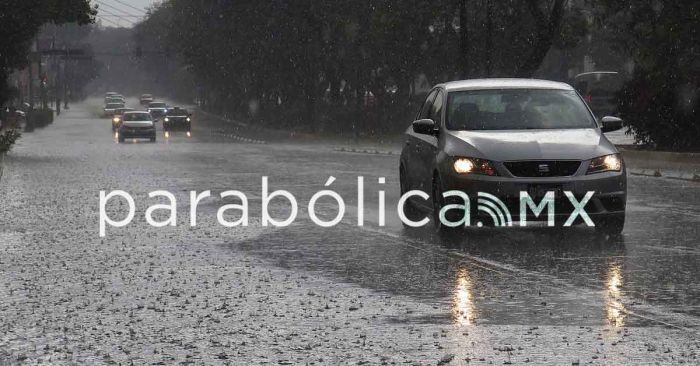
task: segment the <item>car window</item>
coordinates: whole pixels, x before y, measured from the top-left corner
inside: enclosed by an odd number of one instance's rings
[[[521,89],[498,89],[496,90],[482,90],[451,92],[448,97],[447,128],[451,130],[502,130],[596,128],[597,124],[583,101],[575,91],[563,90]]]
[[[430,109],[430,112],[428,118],[432,119],[437,123],[441,123],[441,119],[444,102],[444,95],[442,91],[439,91]]]
[[[165,103],[152,103],[148,105],[150,106],[148,107],[155,108],[161,108],[165,107]]]
[[[188,114],[187,110],[183,109],[171,109],[173,110],[169,110],[167,113],[168,116],[187,116]]]
[[[124,115],[123,119],[125,120],[123,121],[149,121],[152,119],[151,118],[150,114],[146,113],[129,113]]]
[[[417,119],[424,119],[429,118],[430,110],[433,101],[437,92],[435,89],[434,91],[430,92],[426,98],[426,99],[420,111]]]

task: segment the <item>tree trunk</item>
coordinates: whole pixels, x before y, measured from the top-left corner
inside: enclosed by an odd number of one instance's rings
[[[459,0],[459,12],[460,32],[459,37],[461,65],[461,75],[463,79],[469,78],[471,71],[471,65],[469,55],[469,40],[468,29],[467,10],[467,6],[468,0]]]
[[[538,0],[528,0],[530,10],[538,25],[538,37],[530,53],[523,64],[519,68],[517,74],[520,77],[531,77],[537,70],[546,56],[553,43],[554,38],[561,28],[564,12],[564,6],[567,0],[556,0],[548,18],[544,14],[537,4]]]

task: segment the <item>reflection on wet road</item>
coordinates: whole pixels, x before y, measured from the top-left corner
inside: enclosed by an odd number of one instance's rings
[[[192,322],[184,329],[206,349],[231,350],[228,342],[244,349],[250,363],[270,363],[269,353],[258,358],[256,342],[271,348],[292,349],[298,363],[318,363],[318,356],[336,348],[340,361],[349,348],[356,351],[354,360],[366,357],[372,344],[375,363],[381,363],[388,349],[406,356],[395,361],[400,364],[450,349],[457,364],[468,364],[475,354],[499,354],[498,365],[518,356],[518,362],[571,361],[570,355],[552,356],[574,348],[594,360],[629,364],[628,351],[646,355],[646,340],[657,336],[678,346],[674,352],[697,348],[700,327],[700,184],[636,176],[629,177],[628,217],[624,237],[611,240],[583,227],[561,231],[538,227],[470,229],[456,236],[440,237],[429,228],[405,230],[395,213],[398,191],[398,156],[340,152],[330,142],[293,142],[247,143],[211,133],[215,128],[195,118],[192,138],[175,134],[152,143],[117,143],[109,129],[109,121],[96,119],[76,106],[49,128],[27,135],[10,157],[0,190],[0,213],[7,215],[0,224],[1,278],[8,288],[0,288],[0,315],[16,314],[17,304],[33,304],[22,309],[44,315],[38,321],[29,315],[2,324],[8,336],[0,335],[0,364],[4,344],[17,345],[12,354],[43,348],[22,338],[28,328],[73,319],[65,314],[78,311],[90,315],[91,327],[102,333],[102,321],[113,320],[111,338],[132,334],[120,327],[141,312],[150,311],[142,319],[156,323],[134,328],[147,335],[169,332],[168,337],[179,337],[178,322]],[[99,190],[123,189],[138,198],[140,223],[128,228],[111,228],[107,239],[98,238],[96,213]],[[260,228],[261,176],[269,176],[270,190],[287,189],[299,200],[299,218],[287,228]],[[345,198],[347,209],[344,220],[332,229],[313,225],[305,211],[310,197],[323,188],[330,175],[337,179],[330,188]],[[148,193],[161,188],[178,195],[178,228],[145,228],[142,216]],[[226,228],[216,225],[217,210],[232,200],[212,198],[226,190],[240,190],[248,196],[251,222],[249,228]],[[189,191],[212,190],[212,197],[198,205],[198,228],[188,228]],[[364,226],[358,227],[357,176],[365,177]],[[88,283],[104,298],[93,299],[84,294],[64,298],[63,293],[82,289]],[[320,217],[331,219],[338,208],[323,199],[317,205]],[[284,200],[271,203],[271,215],[284,218],[290,209]],[[386,192],[386,226],[379,225],[379,191]],[[66,271],[72,262],[60,257],[67,254],[92,266]],[[190,350],[178,338],[166,346],[184,354]],[[210,336],[212,324],[220,325],[222,341]],[[156,353],[140,345],[142,359],[152,359]],[[621,349],[631,336],[628,329],[635,329],[636,343]],[[160,325],[160,317],[171,318],[173,329]],[[290,341],[309,335],[292,348]],[[657,354],[657,360],[679,355]],[[132,356],[115,351],[124,361]],[[84,283],[71,282],[82,274]],[[516,341],[526,349],[511,348]],[[59,307],[71,301],[71,309]],[[244,323],[255,314],[254,323]]]

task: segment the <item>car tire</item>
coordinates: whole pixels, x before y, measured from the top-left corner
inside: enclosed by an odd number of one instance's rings
[[[408,199],[404,204],[404,213],[407,218],[412,221],[419,221],[423,219],[421,211]],[[405,169],[402,164],[400,168],[400,191],[401,197],[409,191],[409,187],[406,175]],[[409,228],[412,226],[407,225],[402,221],[403,226]]]
[[[460,227],[450,227],[443,225],[439,217],[439,213],[441,209],[444,205],[444,200],[442,186],[439,176],[436,174],[433,180],[432,189],[432,201],[433,207],[432,220],[434,228],[437,233],[441,235],[452,235],[460,231]]]
[[[624,229],[625,219],[625,214],[618,214],[614,215],[604,216],[595,220],[595,228],[596,232],[609,235],[620,235]]]

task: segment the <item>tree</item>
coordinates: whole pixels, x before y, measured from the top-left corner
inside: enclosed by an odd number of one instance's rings
[[[162,52],[172,52],[170,58],[191,70],[206,93],[208,107],[220,112],[252,118],[250,111],[260,111],[268,122],[289,126],[316,129],[323,120],[332,122],[334,131],[347,131],[348,127],[367,122],[367,132],[385,128],[387,118],[370,118],[379,115],[404,123],[413,110],[413,82],[418,75],[425,74],[432,83],[468,77],[532,75],[553,45],[572,45],[576,42],[565,42],[583,34],[569,31],[568,24],[575,15],[567,0],[538,1],[522,0],[506,0],[497,3],[493,0],[369,0],[345,2],[318,0],[268,0],[264,1],[170,0],[152,9],[147,19],[136,27],[136,41],[144,51],[142,65],[166,83],[172,82],[172,71],[163,66]]]
[[[611,39],[618,50],[626,51],[635,63],[634,75],[619,94],[619,108],[621,116],[631,128],[638,141],[663,149],[678,150],[700,150],[700,101],[700,4],[693,2],[688,3],[669,0],[600,0],[596,15],[600,26],[610,29]]]
[[[59,24],[73,22],[80,24],[87,24],[93,22],[97,9],[90,6],[89,0],[3,0],[0,5],[0,104],[8,99],[7,77],[12,69],[22,67],[27,64],[30,47],[33,40],[42,25],[46,23],[52,23]]]

